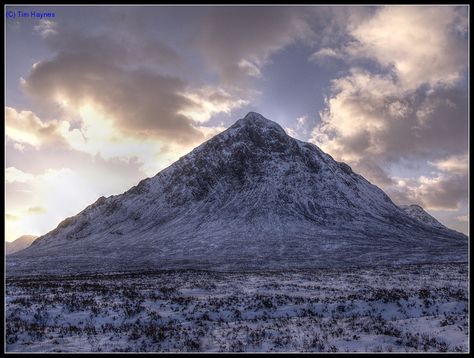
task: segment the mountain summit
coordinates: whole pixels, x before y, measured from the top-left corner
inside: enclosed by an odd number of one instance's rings
[[[252,111],[225,131],[205,142],[153,177],[145,179],[121,195],[100,198],[75,216],[66,219],[55,229],[35,241],[30,247],[6,258],[8,274],[25,274],[32,271],[51,273],[148,269],[190,268],[232,270],[277,269],[388,264],[467,260],[467,236],[443,227],[430,225],[411,216],[394,204],[383,191],[352,170],[348,164],[338,162],[315,146],[292,138],[277,124]]]

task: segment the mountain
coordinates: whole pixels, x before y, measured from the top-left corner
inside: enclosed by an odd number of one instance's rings
[[[247,270],[370,265],[442,261],[467,260],[467,236],[456,232],[432,226],[413,218],[393,203],[383,191],[352,170],[348,164],[338,162],[314,145],[290,138],[279,125],[252,111],[226,130],[202,144],[153,177],[145,179],[121,195],[100,198],[75,216],[65,219],[54,230],[39,238],[28,248],[7,258],[7,270],[9,275],[28,274],[35,267],[35,272],[58,273],[70,272],[189,268],[224,270]]]
[[[425,211],[421,206],[414,204],[410,205],[400,205],[400,208],[406,212],[409,216],[421,222],[433,227],[448,230],[450,230],[442,224],[432,216]]]
[[[21,250],[29,246],[38,236],[30,235],[24,235],[11,242],[5,242],[5,251],[6,255],[8,255]]]

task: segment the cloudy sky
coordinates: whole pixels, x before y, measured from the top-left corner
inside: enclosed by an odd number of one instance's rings
[[[23,7],[6,7],[17,16],[6,19],[6,239],[10,241],[24,234],[43,234],[54,228],[64,218],[75,214],[100,197],[121,193],[145,177],[152,176],[202,142],[223,130],[250,111],[256,111],[282,125],[291,136],[316,144],[338,160],[346,162],[372,182],[385,190],[397,204],[418,203],[447,226],[466,233],[468,224],[468,12],[467,6],[309,7]],[[54,13],[54,18],[19,17],[17,10]]]

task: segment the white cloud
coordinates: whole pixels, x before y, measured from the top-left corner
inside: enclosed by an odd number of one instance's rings
[[[258,64],[248,61],[250,60],[243,59],[238,63],[238,67],[244,70],[247,74],[248,75],[257,78],[261,78],[262,74]]]
[[[20,171],[13,167],[7,169],[7,191],[8,194],[10,185],[20,186],[28,199],[22,203],[13,199],[13,194],[10,192],[7,196],[6,204],[10,212],[14,212],[17,220],[6,222],[6,234],[8,240],[12,240],[26,233],[38,234],[43,234],[52,229],[66,216],[73,215],[78,210],[87,204],[87,200],[93,200],[87,191],[84,179],[79,176],[69,168],[53,169],[46,170],[41,174],[36,175]],[[41,208],[41,210],[33,210],[36,208]]]
[[[309,58],[309,60],[313,62],[317,62],[333,58],[340,59],[338,58],[343,58],[343,54],[338,51],[340,50],[336,50],[331,48],[321,48],[321,49],[313,53]]]
[[[99,109],[90,104],[82,106],[79,110],[79,114],[81,118],[81,127],[75,129],[65,128],[60,132],[68,145],[75,150],[95,156],[98,155],[107,160],[117,158],[126,161],[136,158],[141,165],[141,170],[148,175],[154,175],[168,163],[170,158],[176,159],[178,155],[182,154],[190,148],[190,144],[182,144],[171,143],[154,138],[145,136],[141,138],[129,135],[121,129],[116,127],[114,121]]]
[[[5,171],[5,179],[7,183],[15,183],[13,182],[25,183],[30,181],[33,180],[34,176],[30,174],[24,172],[14,167],[8,167]]]
[[[378,10],[372,18],[359,24],[350,34],[356,39],[346,50],[354,57],[368,57],[376,59],[383,66],[392,67],[398,77],[400,83],[405,89],[414,90],[424,83],[433,86],[442,85],[451,86],[459,80],[462,72],[465,68],[467,59],[467,43],[464,38],[466,21],[459,8],[452,6],[387,6]]]
[[[308,115],[303,115],[298,117],[297,117],[295,121],[296,124],[294,126],[285,128],[286,132],[291,136],[302,140],[307,140],[307,138],[311,129],[312,129],[313,123]]]
[[[337,79],[332,82],[332,88],[334,95],[327,100],[327,108],[320,113],[321,122],[313,131],[311,140],[319,145],[326,151],[344,161],[358,161],[364,154],[373,155],[382,153],[385,149],[384,141],[378,137],[387,133],[387,118],[384,114],[387,110],[387,98],[394,98],[402,94],[390,75],[374,75],[361,69],[352,69],[349,76]],[[392,100],[389,104],[393,106]],[[392,112],[395,110],[389,107]],[[408,110],[404,108],[405,113]]]
[[[206,123],[214,115],[218,113],[224,113],[229,114],[234,110],[239,108],[249,103],[249,101],[245,99],[237,98],[223,88],[218,88],[211,86],[207,86],[196,89],[190,89],[180,94],[189,100],[189,104],[179,111],[178,113],[183,115],[192,120],[199,123]]]

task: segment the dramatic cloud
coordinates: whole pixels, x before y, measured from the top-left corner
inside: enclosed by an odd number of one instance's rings
[[[28,92],[53,101],[65,101],[78,109],[86,105],[93,105],[113,118],[117,126],[128,131],[133,135],[157,136],[161,138],[186,141],[199,141],[203,137],[192,125],[190,120],[177,113],[182,108],[191,104],[184,96],[177,94],[185,89],[185,83],[177,78],[164,76],[141,69],[135,70],[126,70],[110,63],[104,58],[94,53],[83,53],[61,53],[51,60],[44,61],[36,65],[24,83],[24,87]]]
[[[178,76],[182,61],[177,52],[166,44],[152,38],[145,41],[124,33],[118,38],[106,32],[90,36],[66,29],[47,37],[48,44],[57,53],[53,58],[35,63],[29,75],[22,83],[24,89],[29,93],[44,101],[54,102],[61,106],[78,111],[85,107],[91,107],[107,116],[118,130],[137,138],[156,138],[177,143],[198,144],[204,140],[203,133],[194,127],[195,121],[202,122],[219,113],[228,113],[248,102],[225,89],[211,85],[195,87]],[[167,65],[175,68],[175,74],[163,74]]]
[[[340,159],[354,163],[364,159],[395,162],[404,157],[414,157],[432,159],[464,151],[467,146],[467,96],[465,92],[457,89],[441,89],[435,92],[404,92],[391,80],[390,76],[375,75],[354,69],[349,76],[333,81],[333,96],[328,99],[326,110],[321,113],[322,123],[313,131],[313,141],[320,144],[323,148]]]
[[[396,6],[377,9],[371,17],[360,18],[348,23],[347,31],[351,38],[348,44],[333,49],[323,48],[313,54],[311,60],[316,61],[331,57],[344,58],[352,67],[348,74],[332,81],[331,91],[326,101],[326,108],[320,112],[321,122],[312,132],[312,140],[337,159],[350,163],[354,169],[385,189],[398,204],[418,203],[430,210],[457,210],[467,195],[467,143],[468,122],[467,117],[468,100],[466,90],[460,87],[460,82],[467,70],[467,48],[466,44],[467,18],[463,9],[458,7],[428,7]],[[406,175],[398,177],[391,172],[392,165],[403,161],[415,166],[431,166],[438,170],[428,175],[409,174],[410,168],[405,168]],[[370,62],[363,64],[362,59],[374,61],[379,67],[373,66]]]
[[[396,182],[384,168],[375,161],[368,158],[352,163],[353,167],[352,169],[359,173],[364,173],[364,176],[372,181],[378,185],[382,186],[385,188],[390,188],[390,185],[394,185]],[[400,203],[404,205],[404,202]]]
[[[415,195],[419,197],[428,209],[438,210],[443,209],[450,209],[455,210],[459,209],[459,202],[466,199],[466,196],[468,184],[468,179],[466,175],[461,175],[445,176],[441,175],[437,177],[433,178],[420,177],[420,186],[415,189]]]

